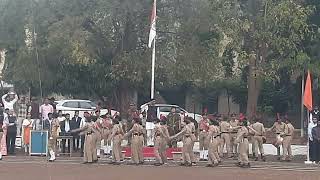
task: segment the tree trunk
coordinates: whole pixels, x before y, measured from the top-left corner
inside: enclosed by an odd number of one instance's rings
[[[250,55],[249,64],[248,91],[247,112],[247,116],[250,118],[257,114],[258,99],[260,94],[261,86],[261,80],[258,75],[256,71],[257,68],[256,65],[257,60],[254,54],[252,54]]]

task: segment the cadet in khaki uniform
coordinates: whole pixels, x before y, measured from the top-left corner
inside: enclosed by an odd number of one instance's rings
[[[189,118],[190,122],[190,123],[187,125],[191,127],[192,133],[191,137],[192,141],[192,146],[191,144],[192,148],[192,153],[190,155],[191,160],[192,164],[192,165],[196,165],[196,160],[193,150],[196,139],[197,141],[196,134],[195,136],[196,130],[195,125],[193,121],[194,119],[190,117],[186,117]]]
[[[231,158],[229,157],[231,157],[230,151],[231,153],[230,144],[230,133],[231,127],[229,123],[227,122],[227,118],[225,117],[224,116],[220,124],[221,140],[221,146],[220,150],[221,148],[220,154],[221,152],[220,156],[223,156],[223,150],[225,145],[226,147],[227,153],[227,157]]]
[[[49,113],[49,119],[51,115],[52,117],[53,115],[53,119],[52,119],[49,131],[49,135],[48,146],[50,157],[49,161],[51,162],[55,161],[56,158],[55,155],[57,148],[56,149],[57,143],[57,138],[59,135],[58,128],[59,130],[60,124],[60,123],[58,119],[56,118],[58,117],[57,114],[53,114]]]
[[[166,153],[166,149],[168,142],[168,140],[170,136],[167,128],[165,124],[165,121],[161,121],[161,123],[159,119],[156,119],[155,121],[154,138],[154,144],[155,144],[154,148],[154,152],[156,160],[155,166],[160,166],[166,163],[167,161]]]
[[[219,128],[219,124],[217,121],[211,120],[210,119],[209,133],[208,131],[209,147],[209,152],[208,157],[209,155],[208,163],[207,167],[213,167],[218,166],[221,162],[221,160],[218,153],[219,141],[220,132]]]
[[[265,137],[265,130],[264,126],[261,122],[261,118],[259,117],[257,117],[256,120],[256,122],[252,124],[251,128],[253,128],[249,131],[253,136],[253,143],[255,152],[253,153],[256,155],[255,160],[258,161],[258,157],[259,153],[258,150],[260,151],[261,157],[261,158],[264,162],[265,160],[263,145],[263,140]]]
[[[124,133],[123,129],[119,123],[119,117],[115,117],[113,120],[113,127],[110,135],[108,139],[109,142],[111,139],[113,144],[112,149],[112,156],[113,160],[111,163],[111,164],[118,165],[120,164],[122,155],[122,151],[121,144]]]
[[[282,138],[285,134],[285,130],[286,126],[285,123],[283,123],[279,117],[278,117],[276,121],[273,125],[269,130],[269,131],[273,131],[275,134],[275,140],[273,144],[276,148],[277,147],[278,160],[280,160],[280,146],[282,143],[283,138],[282,140]]]
[[[235,143],[236,137],[237,137],[237,133],[239,126],[239,120],[236,119],[236,115],[234,114],[232,114],[231,117],[231,119],[229,123],[231,127],[230,132],[230,149],[232,154],[233,152],[233,156],[236,157],[237,157],[238,153],[237,147],[237,143]]]
[[[170,137],[170,141],[171,140],[175,139],[181,136],[183,136],[183,146],[182,151],[183,159],[183,163],[182,163],[179,165],[186,166],[192,166],[192,163],[191,158],[193,153],[193,149],[192,144],[193,146],[192,133],[192,126],[189,125],[191,122],[189,118],[185,118],[184,122],[186,123],[181,131],[175,135]]]
[[[207,160],[208,156],[208,150],[209,140],[208,135],[209,125],[209,121],[206,115],[203,115],[203,116],[200,122],[199,129],[199,141],[200,157],[200,161]]]
[[[144,163],[143,150],[144,134],[144,130],[142,125],[141,125],[142,123],[138,117],[134,117],[134,123],[132,129],[126,133],[125,137],[132,135],[131,143],[132,159],[133,163],[136,165],[142,164]]]
[[[238,162],[237,164],[239,167],[248,168],[250,167],[249,158],[248,159],[249,143],[248,138],[249,132],[247,126],[248,128],[248,123],[247,119],[244,119],[241,123],[241,127],[238,131],[237,135],[236,142],[239,143],[239,153]]]
[[[294,128],[295,129],[291,123],[292,122],[288,119],[286,119],[286,125],[285,134],[283,138],[283,154],[282,161],[291,161],[292,157],[292,155],[291,144],[294,132]]]
[[[84,152],[83,162],[84,164],[88,163],[92,163],[97,162],[97,155],[96,144],[97,140],[96,139],[95,134],[98,133],[95,127],[95,122],[92,121],[92,117],[88,117],[87,120],[86,125],[85,123],[84,127],[70,131],[73,133],[78,132],[80,131],[80,135],[84,134],[85,135]]]

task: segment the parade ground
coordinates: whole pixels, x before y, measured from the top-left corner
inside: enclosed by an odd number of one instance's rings
[[[244,169],[233,166],[234,161],[226,161],[220,167],[212,168],[205,167],[205,163],[198,163],[197,166],[191,167],[179,167],[177,162],[169,162],[169,165],[158,167],[151,166],[151,162],[146,162],[146,164],[142,166],[124,165],[116,166],[110,165],[105,161],[101,161],[97,164],[86,165],[81,163],[81,158],[62,159],[52,163],[47,162],[45,158],[37,157],[11,157],[0,162],[1,169],[0,167],[1,180],[59,180],[63,179],[74,180],[96,180],[100,179],[117,180],[122,180],[126,179],[135,180],[165,180],[169,179],[176,180],[210,180],[215,179],[222,180],[272,180],[276,179],[283,180],[320,180],[320,168],[317,166],[308,166],[302,163],[261,162],[253,162],[251,169]]]

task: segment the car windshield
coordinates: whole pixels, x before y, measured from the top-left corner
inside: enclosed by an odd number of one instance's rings
[[[162,112],[171,112],[171,109],[175,106],[159,106],[159,111]],[[176,113],[181,113],[182,109],[178,107],[174,107],[176,108]]]
[[[93,102],[89,101],[88,103],[92,106],[90,107],[98,107],[96,106],[98,105]]]

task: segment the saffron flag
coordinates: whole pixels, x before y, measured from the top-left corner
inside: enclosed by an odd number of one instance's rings
[[[310,72],[308,71],[307,79],[306,81],[304,93],[303,103],[309,111],[312,111],[313,107],[312,94],[311,81]]]
[[[148,47],[150,48],[152,47],[152,43],[155,39],[156,35],[156,0],[154,0],[153,8],[152,9],[151,20],[151,24],[149,36],[149,40]]]

